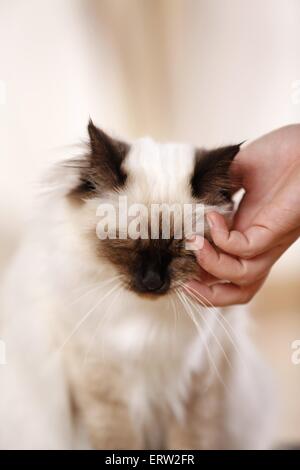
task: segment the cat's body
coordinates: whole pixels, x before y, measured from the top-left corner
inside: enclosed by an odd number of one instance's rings
[[[130,201],[148,204],[152,202],[189,203],[194,199],[189,183],[195,171],[195,151],[189,146],[160,146],[149,140],[142,140],[125,150],[118,143],[118,150],[123,152],[121,163],[109,168],[98,168],[87,180],[81,173],[87,171],[84,165],[76,165],[73,174],[68,167],[56,178],[61,182],[57,191],[47,199],[33,228],[10,269],[4,287],[5,295],[1,318],[1,336],[7,344],[7,365],[1,368],[0,448],[76,448],[81,447],[122,449],[169,448],[256,448],[269,446],[268,396],[264,369],[247,336],[244,314],[235,309],[217,313],[213,308],[202,309],[192,294],[188,296],[182,285],[197,268],[193,254],[178,248],[150,243],[137,250],[136,241],[113,241],[110,246],[97,239],[95,233],[97,204],[124,193]],[[159,260],[165,259],[166,268],[160,264],[159,281],[167,275],[164,286],[153,287],[158,268],[152,264],[156,250],[160,251]],[[106,152],[95,138],[101,142],[103,135],[90,128],[92,151],[96,156]],[[222,210],[228,206],[228,199],[221,205],[217,195],[205,204]],[[148,266],[151,259],[151,290],[143,268],[141,276],[139,263]]]

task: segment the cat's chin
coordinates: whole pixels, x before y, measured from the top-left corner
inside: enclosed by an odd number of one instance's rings
[[[140,298],[147,300],[147,299],[152,300],[154,300],[160,298],[169,294],[171,294],[172,290],[170,287],[160,289],[160,290],[151,291],[147,290],[140,289],[139,287],[133,286],[128,286],[127,288],[134,294],[138,296]]]
[[[146,292],[142,292],[134,290],[131,291],[140,298],[144,300],[148,300],[153,301],[159,299],[164,296],[166,296],[171,293],[171,290],[168,290],[164,292],[159,293],[155,292],[156,293]]]

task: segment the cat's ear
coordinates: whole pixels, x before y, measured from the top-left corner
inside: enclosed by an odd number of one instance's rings
[[[235,157],[240,149],[241,144],[222,147],[211,150],[196,150],[195,155],[195,161],[194,170],[191,179],[192,196],[199,199],[204,199],[212,203],[218,203],[223,201],[221,200],[230,200],[233,192],[237,187],[230,174],[230,167]]]
[[[106,179],[112,188],[123,186],[126,180],[126,174],[122,168],[123,162],[129,150],[129,145],[113,138],[97,127],[94,124],[90,118],[88,126],[88,131],[90,142],[90,164],[96,171],[99,179]]]
[[[95,126],[91,119],[88,124],[89,144],[89,152],[81,157],[73,159],[64,164],[65,166],[75,168],[78,172],[79,178],[75,187],[69,193],[73,200],[81,201],[98,196],[107,191],[117,190],[126,184],[127,175],[123,167],[124,160],[130,149],[129,144],[120,141],[113,138]]]

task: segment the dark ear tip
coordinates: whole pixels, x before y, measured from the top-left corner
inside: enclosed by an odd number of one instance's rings
[[[241,147],[242,143],[238,143],[240,144],[235,144],[229,147],[233,150],[231,151],[237,151],[237,153],[240,149],[240,145]]]
[[[91,131],[92,133],[95,129],[95,126],[90,116],[89,119],[87,128],[90,135],[91,135]]]
[[[244,141],[240,143],[230,146],[229,145],[228,151],[228,155],[231,160],[235,158],[235,156],[239,153],[241,145],[245,142]]]
[[[228,147],[234,152],[235,150],[236,154],[240,149],[240,147],[247,141],[245,140],[237,144],[234,144]]]
[[[105,136],[105,135],[93,122],[91,118],[89,118],[88,126],[87,128],[90,140],[90,141],[92,145],[98,141],[103,139]]]

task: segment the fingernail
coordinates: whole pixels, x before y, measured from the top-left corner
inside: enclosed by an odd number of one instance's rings
[[[191,235],[186,235],[186,237],[185,237],[187,242],[194,242],[196,239],[196,234],[189,234]]]
[[[193,238],[193,240],[189,239],[186,243],[186,249],[190,250],[197,251],[202,249],[204,244],[204,239],[203,237],[199,235],[195,235]]]

